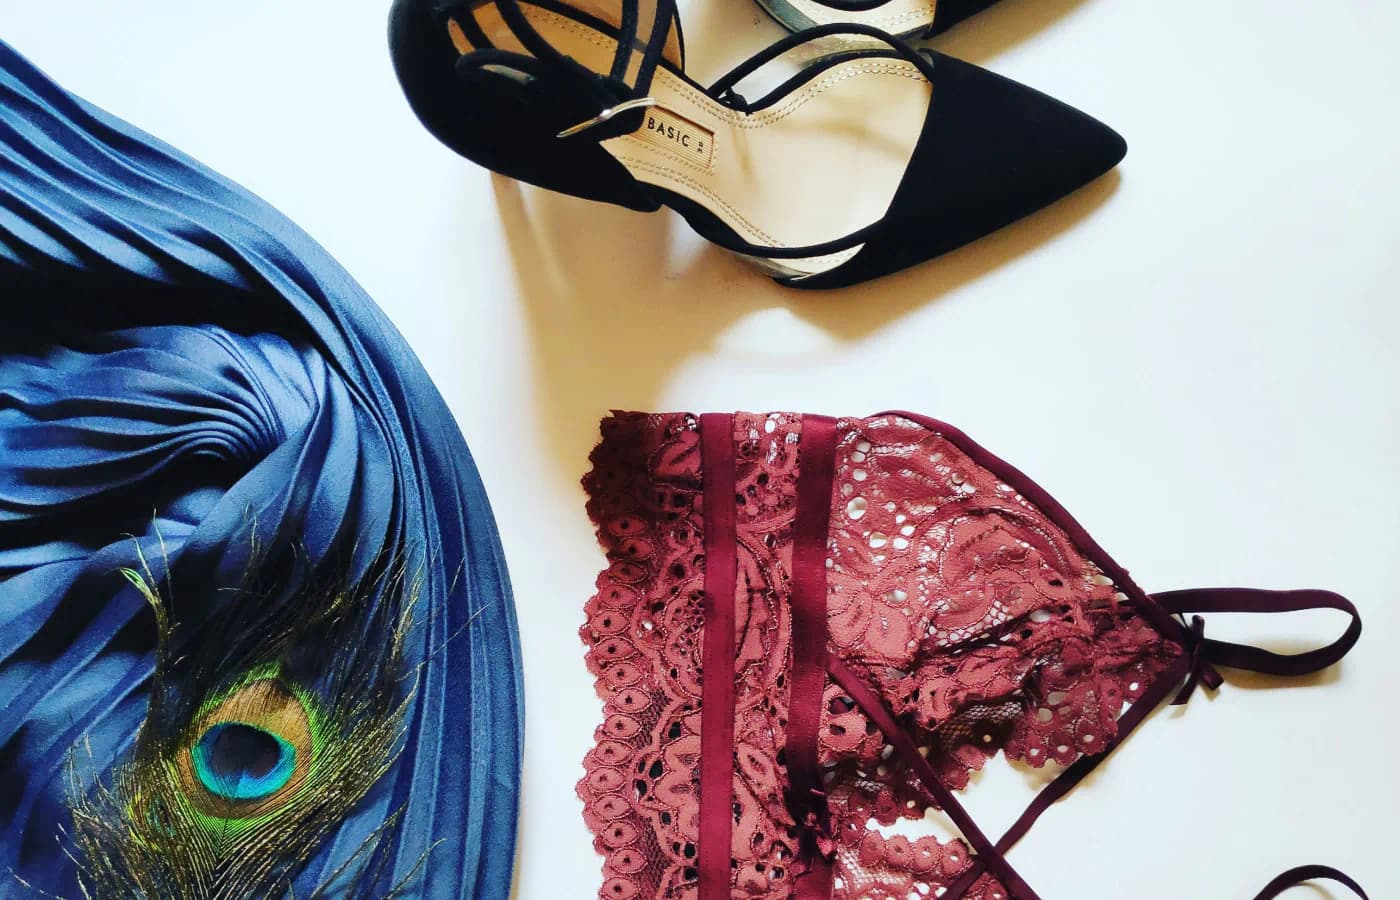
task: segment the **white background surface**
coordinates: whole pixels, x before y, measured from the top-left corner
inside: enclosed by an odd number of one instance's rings
[[[1223,584],[1336,588],[1361,605],[1368,633],[1341,667],[1295,687],[1234,674],[1216,699],[1155,716],[1092,781],[1046,816],[1011,858],[1047,900],[1246,898],[1287,865],[1323,861],[1353,871],[1379,900],[1400,896],[1396,857],[1400,552],[1400,7],[1382,0],[1007,0],[935,45],[1038,87],[1110,122],[1131,145],[1120,171],[1026,221],[933,263],[855,290],[815,295],[787,291],[695,237],[670,213],[647,216],[522,188],[456,158],[420,129],[397,90],[384,41],[384,0],[192,2],[188,0],[0,0],[0,34],[69,88],[164,138],[267,198],[322,241],[374,295],[416,348],[465,430],[494,501],[515,583],[526,661],[528,736],[517,895],[524,900],[591,898],[601,877],[572,789],[600,714],[576,634],[602,556],[593,541],[577,482],[606,409],[796,410],[848,415],[908,407],[952,422],[1049,488],[1147,590]],[[695,0],[685,10],[692,72],[710,79],[781,33],[746,0]],[[1340,631],[1340,618],[1299,616],[1283,624],[1213,620],[1212,632],[1298,647]],[[995,833],[1031,796],[1023,777],[996,763],[969,800]],[[841,190],[838,174],[813,172],[822,184]]]

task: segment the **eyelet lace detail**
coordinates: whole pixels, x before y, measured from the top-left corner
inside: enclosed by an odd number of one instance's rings
[[[1044,514],[943,436],[900,417],[841,420],[828,559],[828,618],[831,650],[858,671],[905,723],[947,785],[958,790],[997,751],[1037,767],[1102,751],[1116,733],[1116,717],[1180,654]],[[581,634],[605,713],[577,789],[605,871],[599,898],[673,900],[695,897],[704,541],[698,420],[692,416],[627,414],[607,418],[583,486],[610,565],[599,577]],[[787,600],[801,419],[795,415],[735,416],[738,528],[735,796],[732,897],[788,898],[799,870],[797,828],[784,802],[787,774],[783,763],[791,625]],[[968,867],[971,854],[964,842],[882,835],[870,826],[924,818],[931,802],[858,707],[829,681],[819,738],[836,841],[836,900],[890,900],[933,896]],[[973,900],[1006,900],[1005,889],[986,876],[966,895]]]

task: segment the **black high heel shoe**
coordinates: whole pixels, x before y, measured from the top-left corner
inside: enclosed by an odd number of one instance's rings
[[[837,22],[860,24],[881,29],[906,38],[927,38],[943,32],[955,24],[993,5],[998,0],[756,0],[775,21],[794,32]]]
[[[787,36],[705,89],[684,74],[683,43],[674,0],[658,0],[646,17],[635,0],[613,10],[605,0],[572,0],[588,9],[554,0],[395,0],[390,22],[391,49],[400,81],[416,113],[431,132],[456,152],[493,170],[552,190],[649,212],[666,205],[680,212],[703,237],[754,262],[783,284],[810,289],[851,285],[916,264],[985,235],[1069,193],[1115,166],[1126,150],[1121,137],[1098,121],[1028,88],[942,54],[915,50],[896,37],[866,26],[834,24]],[[742,79],[794,49],[837,34],[857,41],[812,60],[767,95],[749,102],[735,90]]]

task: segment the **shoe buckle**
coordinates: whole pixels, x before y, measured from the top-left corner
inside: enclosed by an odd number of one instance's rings
[[[567,128],[556,135],[557,139],[568,138],[607,122],[614,117],[630,110],[655,106],[658,102],[652,97],[648,96],[642,98],[632,99],[604,109],[597,115],[592,118]]]

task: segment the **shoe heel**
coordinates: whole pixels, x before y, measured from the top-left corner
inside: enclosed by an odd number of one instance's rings
[[[398,80],[415,115],[435,138],[458,154],[493,171],[554,191],[643,211],[655,211],[660,205],[613,156],[595,142],[560,139],[558,116],[551,116],[549,87],[536,81],[486,73],[461,78],[457,71],[458,54],[445,32],[446,27],[433,11],[431,0],[395,0],[390,11],[389,38],[391,55]]]

